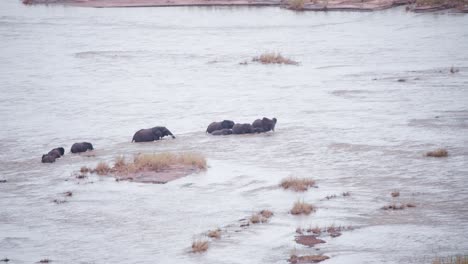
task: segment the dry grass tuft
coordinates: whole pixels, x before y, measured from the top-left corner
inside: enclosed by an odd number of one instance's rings
[[[402,210],[406,207],[405,206],[404,204],[398,204],[395,203],[382,207],[383,210]]]
[[[294,204],[294,205],[290,212],[295,215],[304,214],[308,215],[316,210],[313,205],[304,202],[298,201]]]
[[[456,255],[458,256],[440,257],[436,258],[433,262],[432,260],[432,264],[468,264],[468,255]]]
[[[106,162],[100,162],[95,169],[91,170],[83,166],[80,171],[88,171],[102,175],[106,175],[110,173],[114,173],[122,175],[145,171],[150,171],[159,172],[167,169],[191,166],[204,171],[207,167],[206,159],[202,155],[194,153],[182,153],[178,154],[170,153],[162,153],[158,154],[140,154],[135,156],[132,162],[127,162],[124,156],[117,157],[112,168]]]
[[[85,166],[83,166],[80,168],[80,172],[83,173],[87,173],[93,171],[91,169]]]
[[[307,191],[309,188],[315,185],[315,181],[313,179],[309,178],[304,178],[288,177],[290,178],[283,179],[280,184],[281,187],[285,189],[290,189],[297,192]]]
[[[52,261],[49,259],[43,259],[38,262],[40,263],[49,263]]]
[[[298,263],[316,263],[329,259],[329,257],[324,255],[307,255],[303,256],[291,255],[288,261],[291,263],[295,264]]]
[[[209,242],[205,240],[201,240],[195,240],[192,244],[192,253],[199,253],[207,251],[209,247]]]
[[[304,0],[288,0],[287,3],[287,8],[293,10],[300,11],[304,9],[304,6],[306,1]]]
[[[268,210],[263,210],[259,212],[252,215],[249,219],[249,220],[252,224],[263,223],[268,222],[269,218],[270,218],[273,216],[273,212],[272,212]]]
[[[273,53],[264,53],[262,54],[258,57],[254,57],[251,61],[258,62],[259,62],[263,64],[283,64],[294,65],[298,65],[299,63],[295,61],[288,58],[284,57],[279,53],[271,52]]]
[[[218,229],[208,231],[207,236],[211,238],[214,238],[219,239],[221,236],[221,229],[218,228]]]
[[[444,149],[438,149],[436,150],[427,152],[426,155],[426,156],[431,157],[447,157],[448,155],[448,151]]]
[[[142,170],[146,169],[154,171],[160,171],[171,167],[172,166],[182,166],[187,165],[196,167],[199,169],[205,170],[207,167],[206,159],[202,155],[193,153],[183,153],[179,154],[167,153],[161,153],[159,154],[142,154],[135,156],[133,164],[137,170]]]
[[[260,214],[264,217],[268,219],[269,218],[273,216],[273,212],[269,210],[262,210],[261,212],[260,210]]]
[[[107,163],[103,162],[99,162],[95,169],[92,171],[100,175],[105,175],[112,171],[111,170],[111,169]]]
[[[400,196],[400,192],[398,191],[395,191],[391,192],[391,194],[392,197],[396,197]]]

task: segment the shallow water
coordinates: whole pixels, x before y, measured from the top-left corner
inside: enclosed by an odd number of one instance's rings
[[[326,263],[429,263],[434,257],[468,252],[467,164],[468,148],[468,16],[453,13],[415,14],[396,9],[372,13],[297,13],[277,8],[168,8],[98,9],[51,6],[26,7],[15,1],[1,1],[0,6],[0,148],[0,179],[7,179],[0,186],[0,258],[7,257],[14,263],[33,263],[48,257],[56,263],[285,263],[294,248],[299,253],[322,253],[331,257]],[[112,161],[115,156],[163,151],[195,151],[206,155],[210,167],[206,172],[189,176],[164,185],[117,182],[110,178],[93,176],[80,181],[71,175],[83,165],[92,166],[101,161]],[[279,118],[275,132],[259,135],[212,137],[204,133],[207,125],[214,120],[231,119],[245,123],[264,116]],[[312,249],[294,243],[296,227],[327,226],[332,224],[356,227]],[[59,145],[68,149],[77,141],[91,141],[96,149],[94,157],[67,154],[54,164],[40,164],[40,155]],[[131,144],[130,140],[136,129],[166,125],[178,138],[145,144]],[[265,51],[277,51],[300,62],[299,66],[240,64]],[[276,188],[281,179],[288,176],[313,177],[319,187],[304,193],[294,193]],[[225,229],[221,240],[213,241],[205,254],[189,254],[190,244],[206,231],[218,227]],[[262,209],[270,209],[276,213],[269,223],[241,229],[238,221]],[[298,217],[287,212],[298,199],[313,203],[318,209],[314,215]],[[414,203],[417,207],[399,211],[384,211],[379,208],[392,202],[390,192],[395,190],[402,192],[397,201]],[[451,156],[439,159],[422,157],[425,152],[439,147],[447,148]],[[54,199],[62,200],[65,190],[74,193],[64,204],[53,204]],[[325,196],[349,191],[352,196],[326,200]],[[450,66],[456,66],[461,72],[449,74]]]

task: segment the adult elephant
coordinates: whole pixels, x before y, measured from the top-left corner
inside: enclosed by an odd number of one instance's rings
[[[252,125],[253,129],[257,131],[258,132],[263,132],[274,131],[277,120],[276,118],[268,119],[270,118],[263,117],[262,119],[258,119],[253,122]]]
[[[82,142],[78,143],[74,143],[71,148],[71,152],[74,153],[78,153],[85,152],[89,150],[94,150],[93,145],[91,143],[87,142]]]
[[[55,148],[50,151],[46,154],[42,155],[41,161],[43,162],[41,163],[51,163],[55,162],[56,159],[61,157],[62,156],[63,156],[65,151],[63,147],[58,147],[60,148]]]
[[[154,127],[152,128],[146,129],[142,129],[136,132],[133,137],[132,142],[149,142],[162,139],[162,138],[166,136],[172,136],[170,137],[174,138],[176,137],[165,127]]]
[[[220,122],[212,122],[208,127],[206,131],[206,133],[210,133],[210,134],[215,131],[225,129],[232,129],[235,123],[233,121],[229,120],[224,120]]]
[[[251,124],[245,123],[246,124],[241,124],[237,123],[239,124],[235,124],[232,129],[232,134],[245,134],[254,133],[254,130]]]

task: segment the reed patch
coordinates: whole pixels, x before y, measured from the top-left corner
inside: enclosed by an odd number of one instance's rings
[[[282,53],[270,52],[266,52],[268,53],[264,53],[259,56],[253,58],[252,61],[261,63],[262,64],[279,64],[294,65],[298,65],[299,63],[298,62],[291,59],[285,57],[280,54]]]
[[[445,149],[439,148],[441,149],[437,149],[432,151],[427,152],[426,155],[428,157],[447,157],[448,155],[448,151]]]
[[[311,187],[315,186],[315,182],[314,180],[310,178],[305,178],[289,177],[287,178],[282,180],[279,186],[286,190],[292,190],[298,192],[302,192],[306,191]]]
[[[311,204],[306,203],[302,201],[297,201],[293,206],[293,207],[290,211],[290,213],[294,215],[298,215],[303,214],[308,215],[311,213],[316,211],[316,208]]]

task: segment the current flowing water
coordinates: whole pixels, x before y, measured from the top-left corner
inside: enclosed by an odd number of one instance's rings
[[[428,14],[407,13],[402,8],[370,13],[332,12],[298,13],[278,8],[133,8],[98,9],[55,6],[24,6],[18,1],[0,1],[0,179],[8,181],[0,184],[0,258],[7,257],[14,263],[33,263],[46,258],[58,263],[286,263],[293,250],[298,254],[324,254],[330,257],[325,263],[431,263],[433,257],[468,253],[468,183],[468,16],[447,12]],[[206,172],[188,176],[164,185],[113,181],[110,177],[93,176],[81,181],[72,175],[82,166],[92,166],[120,155],[130,157],[137,153],[165,152],[195,151],[207,157],[209,167]],[[256,135],[217,137],[205,135],[208,123],[228,119],[245,124],[264,116],[278,118],[276,132]],[[307,248],[294,242],[296,227],[343,225],[356,228],[313,248]],[[167,126],[177,137],[152,143],[130,143],[134,131],[159,125]],[[312,177],[319,186],[302,194],[278,189],[278,183],[287,176]],[[226,231],[220,241],[213,241],[205,254],[189,254],[191,243],[206,231],[219,227]],[[267,51],[275,51],[300,62],[299,66],[263,65],[251,62],[251,58]],[[240,228],[238,220],[262,209],[268,209],[276,213],[269,223]],[[317,207],[317,212],[308,216],[294,216],[288,213],[296,200],[308,201]],[[73,155],[68,152],[73,142],[90,141],[96,147],[95,156]],[[41,164],[41,155],[58,146],[67,148],[65,156],[52,164]],[[379,208],[394,202],[413,202],[417,207],[399,211],[386,211]],[[423,153],[441,147],[450,151],[447,158],[426,158]],[[65,191],[74,192],[65,204],[54,204],[53,199],[62,199]],[[402,195],[392,199],[390,193],[397,189]],[[334,193],[339,198],[327,200],[323,198]],[[453,74],[448,71],[453,66],[460,70]],[[350,197],[341,197],[342,192],[350,192]]]

